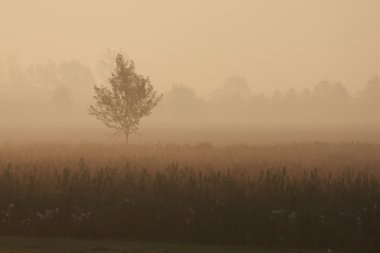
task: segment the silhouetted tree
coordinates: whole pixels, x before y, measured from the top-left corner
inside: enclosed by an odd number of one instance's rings
[[[136,132],[141,118],[150,114],[152,109],[158,104],[162,97],[162,95],[158,95],[154,89],[149,78],[136,73],[135,70],[135,63],[131,60],[125,60],[122,54],[118,54],[116,57],[116,66],[109,81],[111,87],[100,87],[94,86],[96,104],[90,106],[89,111],[90,115],[94,115],[98,119],[102,121],[106,126],[116,130],[115,134],[124,134],[126,143],[128,143],[128,138],[130,134]]]
[[[380,78],[376,75],[375,75],[368,81],[365,87],[361,93],[361,96],[365,98],[364,99],[371,101],[378,101],[378,100],[380,97]]]
[[[163,104],[166,105],[166,109],[170,112],[171,116],[178,118],[187,119],[197,117],[198,119],[201,113],[202,113],[203,101],[198,97],[193,89],[187,86],[177,84],[172,86],[172,89],[166,94],[164,99]]]
[[[286,99],[289,100],[293,101],[297,99],[298,97],[297,90],[293,88],[292,88],[286,91]]]
[[[28,77],[28,81],[29,85],[45,89],[53,89],[63,84],[62,83],[56,64],[51,61],[49,61],[45,64],[35,64],[28,67],[26,72]]]
[[[337,100],[349,98],[349,95],[347,90],[345,86],[342,84],[338,82],[334,83],[334,84],[327,80],[324,80],[314,87],[314,96],[319,97],[317,98],[324,99]]]
[[[18,55],[16,53],[12,53],[7,55],[7,63],[9,83],[10,87],[14,88],[23,87],[24,87],[26,83],[26,79],[25,74],[22,67],[21,66]]]
[[[114,50],[107,48],[105,48],[101,53],[101,59],[97,62],[95,67],[97,80],[104,81],[108,80],[108,77],[109,73],[113,71],[115,59],[118,54],[127,55],[121,50]]]
[[[222,99],[237,100],[246,99],[250,97],[251,95],[251,91],[249,86],[244,78],[239,76],[232,76],[225,81],[222,87],[214,92],[213,97],[215,99]]]
[[[64,62],[59,65],[58,69],[62,83],[66,86],[70,87],[71,88],[77,89],[81,87],[90,87],[94,84],[95,80],[90,68],[78,61],[74,60],[68,62]]]

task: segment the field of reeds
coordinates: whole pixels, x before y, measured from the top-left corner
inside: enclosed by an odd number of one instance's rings
[[[207,143],[190,146],[184,145],[145,145],[135,146],[88,144],[73,145],[45,143],[16,145],[4,144],[0,146],[0,236],[60,236],[184,242],[288,247],[380,249],[380,145],[353,143],[332,144],[320,143],[246,146],[242,145],[215,147]]]

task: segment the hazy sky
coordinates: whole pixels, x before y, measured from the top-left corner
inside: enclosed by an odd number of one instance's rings
[[[192,87],[200,93],[205,93],[218,88],[225,78],[237,74],[245,77],[254,91],[268,93],[278,89],[282,90],[292,87],[299,89],[311,87],[322,79],[344,82],[349,89],[356,90],[372,75],[380,72],[380,0],[276,0],[248,1],[226,0],[159,1],[93,0],[0,0],[0,54],[16,51],[24,63],[43,62],[50,58],[54,61],[77,59],[92,66],[104,48],[122,49],[135,60],[139,72],[150,76],[155,85],[163,92],[174,82],[179,82]]]

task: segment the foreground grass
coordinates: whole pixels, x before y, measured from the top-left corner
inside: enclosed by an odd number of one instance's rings
[[[244,247],[226,246],[198,245],[182,244],[156,243],[132,242],[105,240],[72,239],[66,238],[53,238],[31,237],[0,237],[0,253],[43,253],[47,252],[62,253],[85,253],[89,252],[104,253],[119,253],[123,252],[128,253],[210,253],[294,253],[316,253],[329,252],[329,249],[319,250],[308,250],[286,249],[265,249]],[[332,252],[343,252],[358,253],[363,251],[337,251],[333,250]]]
[[[195,146],[162,145],[152,146],[123,146],[81,145],[77,146],[45,144],[20,146],[8,145],[0,146],[0,236],[48,236],[82,238],[122,238],[133,241],[169,241],[181,243],[205,243],[277,247],[282,248],[311,248],[380,249],[380,145],[358,144],[326,144],[320,143],[271,146],[243,146],[215,147],[205,143]]]

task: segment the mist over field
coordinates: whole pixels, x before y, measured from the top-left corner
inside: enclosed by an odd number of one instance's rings
[[[163,99],[150,116],[141,120],[140,135],[133,137],[130,141],[137,143],[178,142],[182,143],[208,141],[215,143],[256,143],[294,141],[353,141],[376,142],[380,141],[380,117],[379,113],[380,103],[380,78],[375,75],[369,78],[358,92],[351,91],[342,83],[325,80],[307,86],[302,91],[291,88],[284,90],[276,90],[267,95],[255,92],[254,86],[244,77],[237,75],[225,78],[210,94],[200,94],[195,91],[197,84],[191,86],[180,83],[173,83],[170,89],[162,91]],[[107,85],[107,76],[111,76],[113,63],[104,66],[104,77],[100,78],[91,68],[77,60],[54,63],[52,61],[40,64],[33,64],[22,67],[22,63],[16,54],[9,54],[2,59],[0,82],[1,86],[0,103],[0,111],[2,118],[1,141],[70,141],[77,140],[91,142],[117,142],[117,138],[110,138],[102,124],[88,115],[88,108],[93,100],[93,85]],[[185,138],[191,134],[191,139]]]
[[[301,90],[291,88],[273,91],[273,94],[263,94],[254,90],[255,85],[242,76],[235,75],[224,79],[212,92],[203,94],[196,92],[197,84],[187,85],[180,83],[172,83],[171,88],[162,91],[164,97],[150,116],[142,120],[139,134],[131,139],[132,143],[193,143],[205,141],[217,144],[245,143],[250,144],[261,143],[324,141],[341,142],[358,141],[376,143],[380,141],[380,78],[375,74],[362,84],[360,91],[354,92],[341,83],[324,80],[306,86]],[[2,120],[0,140],[5,141],[26,142],[30,141],[87,142],[119,142],[117,137],[110,137],[103,125],[88,114],[88,107],[92,103],[94,94],[93,85],[106,85],[114,67],[111,50],[104,50],[104,56],[99,60],[97,72],[78,60],[71,60],[57,63],[50,61],[25,65],[16,53],[8,54],[2,58],[0,81],[1,86],[0,109]]]
[[[70,0],[62,1],[40,0],[0,0],[0,252],[189,252],[251,252],[264,253],[287,252],[311,253],[334,252],[380,252],[380,0],[330,0],[212,0],[196,1],[174,0]]]
[[[151,2],[147,1],[113,1],[109,4],[93,1],[66,1],[62,3],[39,0],[31,2],[22,2],[22,8],[15,1],[1,1],[0,6],[0,27],[2,32],[0,44],[0,85],[1,141],[36,141],[40,138],[45,141],[83,141],[118,142],[117,138],[110,138],[101,123],[88,115],[88,108],[94,99],[93,85],[107,85],[114,65],[112,55],[120,51],[136,62],[137,72],[150,77],[153,86],[165,96],[149,117],[143,119],[140,126],[141,134],[131,138],[131,143],[190,142],[184,136],[192,135],[192,142],[203,141],[230,143],[239,142],[260,143],[267,142],[328,140],[335,141],[364,141],[379,142],[380,107],[379,52],[380,33],[378,28],[379,20],[376,10],[380,7],[378,1],[313,1],[307,4],[297,0],[284,3],[273,1],[205,1],[201,4],[182,1]],[[13,19],[14,12],[21,18]],[[238,136],[247,133],[247,138]],[[166,133],[175,131],[169,137]]]

